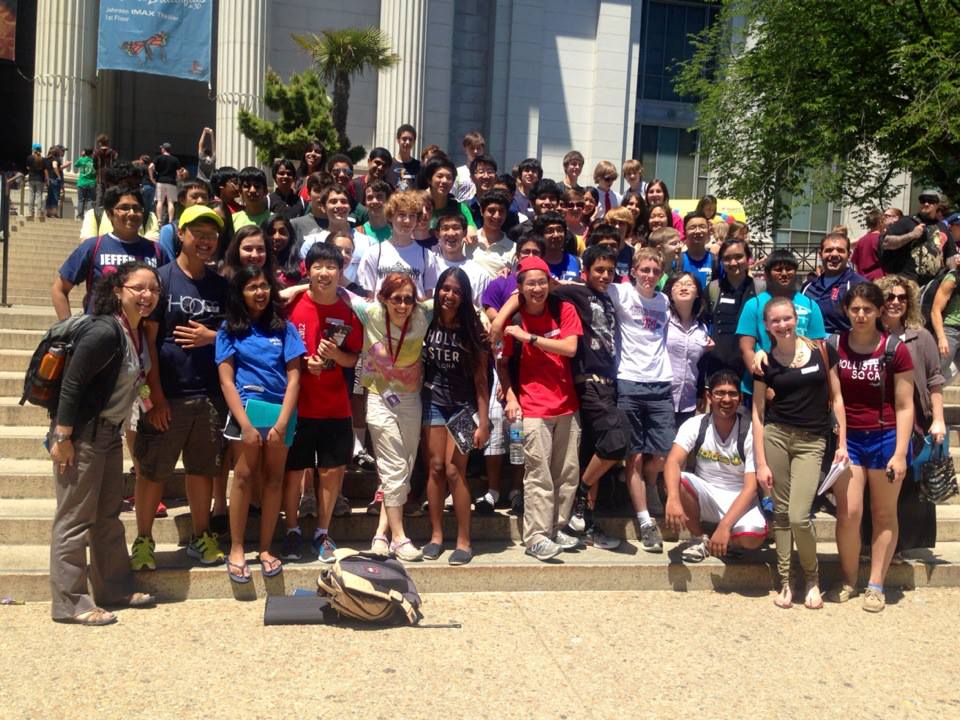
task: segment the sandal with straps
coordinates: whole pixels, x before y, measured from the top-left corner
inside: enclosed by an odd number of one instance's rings
[[[388,540],[385,535],[374,535],[372,543],[369,552],[374,555],[387,556],[389,553],[390,548]]]
[[[86,626],[103,626],[116,623],[118,619],[116,615],[100,607],[96,607],[90,610],[68,618],[55,619],[56,622],[81,625]]]

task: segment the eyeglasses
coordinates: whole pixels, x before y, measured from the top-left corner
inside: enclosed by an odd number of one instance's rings
[[[908,299],[908,294],[904,293],[895,293],[891,292],[885,295],[886,302],[891,303],[891,302],[906,303]]]
[[[613,182],[617,179],[617,175],[608,175],[603,177],[604,181],[612,183]]]
[[[734,399],[740,397],[740,392],[735,390],[712,390],[711,393],[713,396],[719,399],[725,398],[729,398]]]
[[[142,214],[144,211],[143,207],[139,205],[117,205],[114,209],[115,212],[119,212],[137,214]]]
[[[522,257],[526,257],[531,256],[540,257],[541,255],[539,248],[526,248],[518,251],[518,255]]]
[[[682,281],[674,283],[673,288],[681,288],[696,289],[698,284],[693,282],[687,281]]]
[[[353,170],[349,168],[335,168],[331,170],[331,174],[335,176],[340,175],[353,176]]]
[[[563,203],[564,207],[578,209],[582,209],[586,206],[584,202],[569,202],[567,203]]]
[[[162,290],[158,287],[152,287],[148,286],[146,287],[135,285],[123,285],[122,287],[129,290],[135,294],[144,295],[142,294],[159,295]]]
[[[389,302],[393,305],[398,307],[402,305],[412,306],[415,302],[415,297],[411,295],[395,296],[397,295],[389,297]]]

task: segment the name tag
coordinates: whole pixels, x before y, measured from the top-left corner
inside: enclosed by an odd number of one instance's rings
[[[718,300],[722,304],[735,304],[736,302],[735,298],[722,297]]]
[[[556,337],[560,335],[560,329],[556,329],[549,331],[543,336],[546,338],[552,338]]]
[[[815,373],[819,370],[818,366],[814,365],[815,366],[808,366],[801,369],[801,374],[804,375]]]

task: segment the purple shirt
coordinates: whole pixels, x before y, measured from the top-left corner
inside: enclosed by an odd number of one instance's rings
[[[675,412],[689,412],[695,410],[697,401],[698,363],[706,351],[709,340],[709,335],[704,324],[699,322],[695,323],[689,328],[684,328],[677,317],[671,311],[666,336],[666,345],[672,371],[671,388]]]
[[[498,312],[517,289],[516,273],[511,272],[508,276],[494,278],[487,286],[482,296],[482,306],[485,308],[491,308]]]

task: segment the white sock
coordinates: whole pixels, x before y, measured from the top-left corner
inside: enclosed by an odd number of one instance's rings
[[[498,502],[500,495],[498,490],[490,489],[485,493],[484,498],[489,504],[494,505]]]
[[[302,535],[301,530],[299,526],[296,526],[287,530],[287,533],[294,532],[299,535]]]
[[[648,510],[638,511],[636,514],[637,519],[641,525],[645,525],[651,523],[652,519]]]
[[[365,427],[360,428],[354,428],[354,455],[359,454],[364,448],[367,431]]]
[[[314,539],[316,539],[324,535],[327,535],[328,533],[327,529],[319,527],[315,529],[314,535]]]

